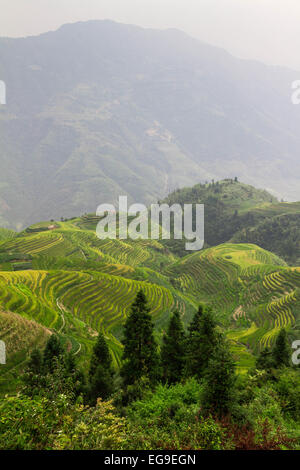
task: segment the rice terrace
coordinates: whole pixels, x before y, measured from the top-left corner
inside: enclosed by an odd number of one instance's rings
[[[188,324],[196,310],[199,302],[209,303],[215,312],[218,323],[225,330],[232,347],[240,372],[244,373],[254,365],[254,354],[263,348],[272,346],[278,332],[284,327],[292,332],[298,328],[300,311],[300,267],[288,267],[286,262],[278,256],[253,244],[241,243],[226,243],[178,258],[161,240],[98,240],[95,230],[99,218],[92,214],[66,221],[44,222],[30,227],[18,234],[2,229],[0,249],[0,291],[2,318],[16,315],[19,320],[18,333],[8,328],[1,335],[0,339],[5,339],[8,346],[8,360],[5,368],[1,367],[1,388],[3,392],[18,382],[18,373],[28,354],[21,350],[17,353],[12,349],[16,333],[25,340],[28,334],[28,344],[32,347],[43,343],[51,332],[57,332],[69,350],[85,363],[89,357],[98,332],[102,332],[107,340],[116,368],[120,363],[122,326],[138,291],[143,290],[149,303],[151,314],[155,322],[157,335],[161,338],[171,311],[178,308],[184,324]],[[33,323],[35,331],[30,331]]]

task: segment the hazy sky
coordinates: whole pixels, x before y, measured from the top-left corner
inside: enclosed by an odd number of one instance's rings
[[[116,21],[135,24],[146,27],[163,28],[179,28],[193,36],[212,44],[221,46],[239,57],[257,59],[267,63],[285,65],[300,70],[300,0],[0,0],[0,36],[9,36],[14,37],[32,35],[51,30],[57,29],[61,24],[92,19],[112,19]]]

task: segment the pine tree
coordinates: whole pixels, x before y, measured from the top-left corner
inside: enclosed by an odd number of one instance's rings
[[[197,311],[193,317],[193,318],[188,328],[190,335],[194,332],[198,332],[200,329],[200,325],[201,319],[203,315],[204,310],[204,306],[201,304],[200,304]]]
[[[55,365],[54,358],[63,360],[64,351],[59,339],[57,335],[52,334],[46,344],[46,346],[44,350],[43,359],[43,366],[46,373],[49,372],[53,372]]]
[[[218,345],[213,352],[208,364],[205,374],[206,382],[202,399],[203,399],[203,410],[216,415],[220,417],[226,415],[230,410],[234,400],[235,371],[235,365],[229,349],[229,345],[224,341],[226,340],[220,338]]]
[[[64,362],[65,375],[66,379],[72,382],[72,390],[75,398],[81,395],[85,395],[87,386],[86,381],[86,377],[82,370],[78,369],[75,357],[73,353],[70,352],[65,355]]]
[[[274,360],[272,355],[272,351],[268,348],[264,348],[260,353],[256,361],[256,365],[257,369],[263,369],[267,371],[271,369],[275,366]]]
[[[43,357],[41,351],[35,347],[32,352],[29,359],[27,366],[22,376],[22,380],[25,387],[23,391],[29,396],[33,396],[39,393],[41,389],[44,385],[43,368]]]
[[[69,353],[65,354],[64,361],[66,373],[68,375],[76,373],[77,369],[75,357],[73,353],[71,352],[67,352]]]
[[[290,347],[288,342],[286,330],[282,328],[279,333],[276,339],[276,341],[272,351],[272,356],[276,367],[287,366],[289,366],[290,361],[291,353]]]
[[[121,374],[125,386],[133,384],[142,378],[143,376],[149,378],[152,383],[156,381],[158,377],[159,362],[156,342],[154,338],[154,327],[144,293],[140,290],[131,308],[131,311],[124,325],[124,336],[123,343],[124,347],[123,356],[123,365],[121,369]]]
[[[98,398],[102,398],[104,400],[108,399],[112,394],[114,389],[113,386],[113,382],[112,373],[111,369],[108,369],[99,364],[95,370],[94,374],[90,377],[90,381],[88,395],[88,400],[91,405],[95,405]]]
[[[89,374],[90,377],[93,376],[98,366],[101,365],[105,368],[111,369],[112,363],[112,358],[108,347],[103,334],[99,333],[96,343],[94,347],[90,363]]]
[[[96,344],[95,344],[90,364],[89,375],[88,400],[90,404],[94,405],[98,398],[106,399],[113,393],[113,379],[112,358],[104,337],[102,333],[99,333]]]
[[[181,320],[179,312],[176,310],[171,317],[168,327],[167,333],[163,336],[163,343],[161,351],[161,360],[163,371],[163,378],[167,383],[172,384],[178,382],[182,379],[186,361],[185,352],[185,334],[183,324]]]
[[[200,306],[189,327],[189,332],[187,340],[187,374],[190,376],[195,376],[199,379],[202,378],[212,354],[218,343],[220,335],[217,331],[215,321],[211,310],[200,305]]]
[[[42,373],[43,365],[43,358],[42,354],[40,350],[36,348],[34,348],[32,352],[28,363],[27,370],[27,371],[37,375]]]
[[[43,354],[37,349],[33,350],[30,357],[27,368],[25,370],[22,380],[25,386],[24,393],[30,396],[38,395],[42,395],[51,399],[59,393],[62,393],[68,396],[70,400],[74,400],[85,392],[86,386],[84,374],[78,369],[74,355],[70,352],[66,354],[57,336],[52,335],[46,344]]]

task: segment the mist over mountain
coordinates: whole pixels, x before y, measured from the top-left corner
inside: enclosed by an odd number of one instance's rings
[[[0,225],[19,228],[37,221],[70,216],[94,210],[102,202],[116,202],[119,195],[127,193],[131,201],[150,203],[178,187],[190,186],[201,181],[238,176],[243,181],[264,188],[280,198],[291,200],[300,199],[299,177],[300,107],[291,104],[291,83],[300,77],[295,72],[250,61],[239,60],[222,50],[202,43],[177,30],[152,30],[106,21],[90,21],[63,26],[59,30],[38,36],[19,39],[0,38],[0,77],[7,85],[7,104],[0,107]]]

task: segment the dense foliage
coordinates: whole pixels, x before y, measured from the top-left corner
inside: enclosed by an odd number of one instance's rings
[[[168,243],[155,240],[100,240],[94,235],[98,219],[93,213],[78,218],[40,223],[18,234],[4,231],[0,235],[0,339],[5,339],[8,361],[0,368],[1,420],[1,448],[113,448],[254,449],[295,448],[299,437],[299,369],[291,365],[291,342],[299,338],[300,288],[300,267],[288,267],[283,259],[253,244],[226,243],[181,257],[180,248],[173,239]],[[210,221],[206,228],[213,243],[231,237],[262,233],[259,243],[264,246],[264,238],[274,247],[284,224],[292,233],[285,246],[291,250],[289,261],[293,259],[298,241],[297,220],[298,204],[277,203],[269,194],[231,180],[174,191],[169,202],[205,202]]]
[[[235,180],[228,179],[204,184],[198,184],[191,188],[178,189],[169,195],[164,201],[171,205],[175,203],[183,204],[194,203],[205,204],[205,241],[208,246],[214,246],[231,240],[237,243],[253,243],[282,257],[289,263],[299,265],[300,261],[300,203],[291,204],[283,203],[278,203],[277,199],[266,191],[256,189],[251,186],[243,184]],[[179,240],[171,240],[164,243],[181,257],[186,255],[184,244]]]
[[[272,350],[262,353],[257,360],[259,368],[254,369],[245,375],[236,375],[234,359],[231,354],[228,343],[213,319],[211,310],[201,304],[185,333],[178,311],[173,312],[159,352],[144,293],[140,291],[137,295],[124,328],[124,366],[120,375],[112,366],[112,359],[103,334],[99,334],[92,353],[88,373],[81,371],[73,356],[65,350],[58,335],[51,335],[42,354],[38,349],[33,350],[23,377],[23,388],[17,395],[3,397],[0,403],[0,449],[7,449],[185,449],[293,449],[298,447],[300,413],[300,381],[299,370],[284,360],[289,347],[284,329],[279,335]],[[134,325],[134,336],[127,328]]]

